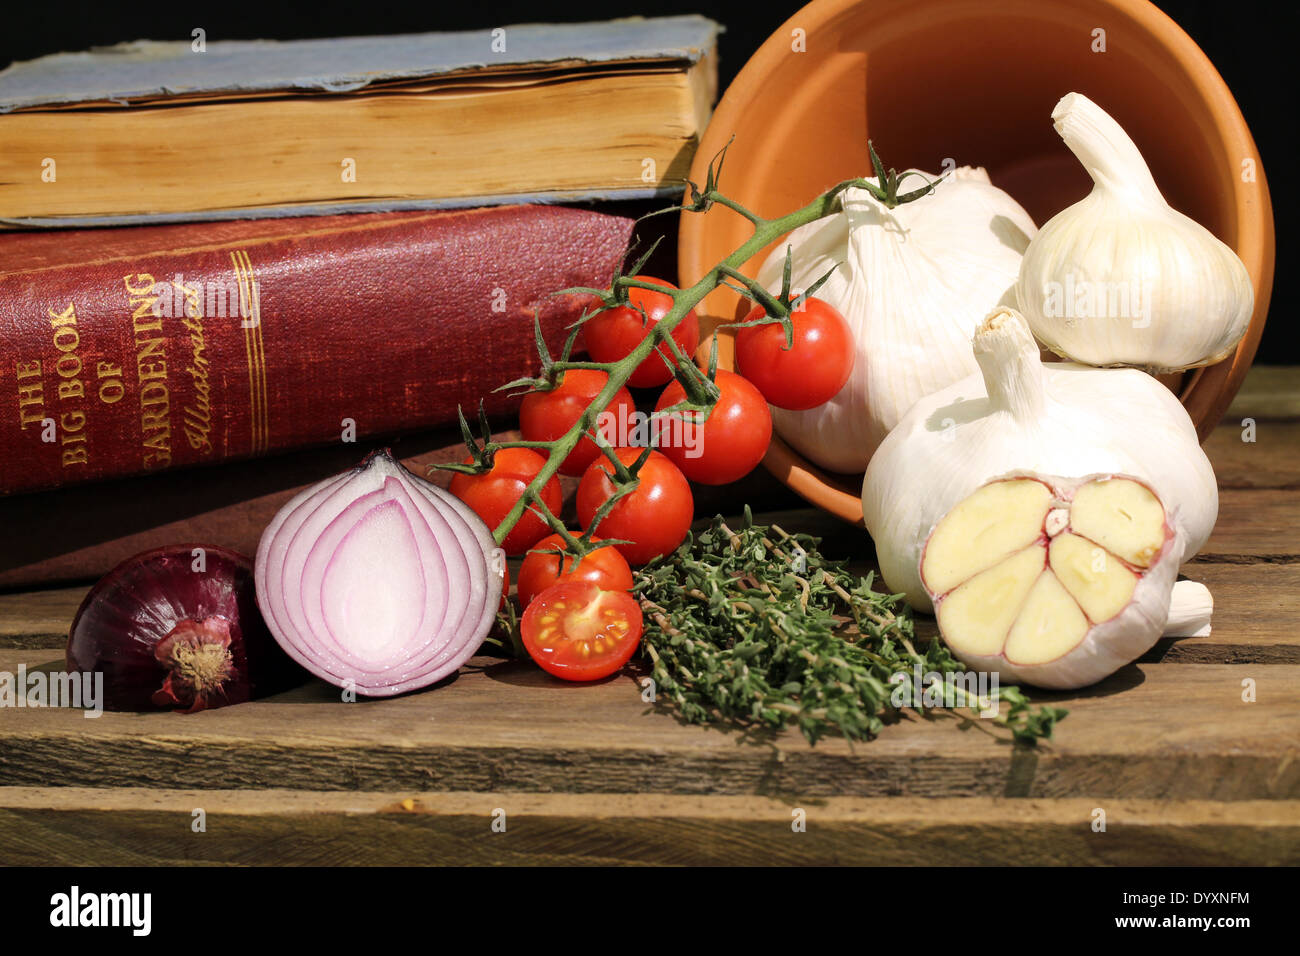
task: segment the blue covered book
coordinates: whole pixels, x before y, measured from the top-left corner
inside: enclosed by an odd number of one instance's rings
[[[19,62],[0,72],[0,226],[76,226],[616,198],[639,198],[678,193],[716,96],[716,23],[696,15],[575,24],[507,26],[468,32],[292,41],[224,41],[198,36],[174,42],[143,41]]]

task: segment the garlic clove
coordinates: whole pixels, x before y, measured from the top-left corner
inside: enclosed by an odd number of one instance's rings
[[[1000,652],[1023,604],[1046,563],[1046,549],[1040,544],[1034,544],[961,583],[946,594],[944,601],[935,608],[941,633],[953,633],[965,651],[988,656]]]
[[[1039,665],[1048,663],[1063,656],[1083,641],[1089,628],[1089,621],[1072,597],[1049,567],[1040,572],[1008,633],[1003,652],[1008,661],[1021,665]]]
[[[944,592],[1000,561],[1012,553],[1021,551],[1041,535],[1043,521],[1031,507],[1014,507],[1025,501],[1038,502],[1045,506],[1053,498],[1050,489],[1043,483],[1027,479],[1022,481],[995,482],[984,486],[957,506],[931,538],[932,545],[927,551],[923,573],[934,589]],[[976,546],[969,548],[953,546],[958,543],[973,542]]]
[[[1139,579],[1137,573],[1131,570],[1121,561],[1108,560],[1107,551],[1098,544],[1074,533],[1065,533],[1053,538],[1049,550],[1051,567],[1066,590],[1091,620],[1108,620],[1118,614],[1131,599]]]
[[[1163,525],[1164,509],[1150,488],[1134,481],[1116,480],[1088,482],[1077,490],[1070,508],[1071,527],[1078,534],[1090,539],[1133,565],[1146,568],[1164,543]]]
[[[1169,615],[1162,637],[1205,637],[1211,635],[1211,623],[1214,602],[1211,593],[1204,584],[1187,580],[1180,580],[1175,583],[1171,598]]]
[[[1254,305],[1254,292],[1247,269],[1234,252],[1209,231],[1165,202],[1136,144],[1112,117],[1085,96],[1071,92],[1058,103],[1052,115],[1056,130],[1095,181],[1090,195],[1052,217],[1031,242],[1022,261],[1015,296],[1035,335],[1051,352],[1091,366],[1133,366],[1155,373],[1176,372],[1221,361],[1233,352],[1247,330]]]
[[[1098,681],[1151,648],[1165,628],[1181,547],[1162,505],[1148,485],[1128,476],[1095,475],[1077,480],[1021,475],[995,479],[956,505],[935,525],[926,542],[920,568],[922,581],[933,602],[941,636],[957,657],[969,664],[996,670],[1002,678],[1054,688],[1076,688]],[[1033,539],[1012,554],[995,556],[990,565],[986,543],[1022,542],[1028,527],[1034,528]]]

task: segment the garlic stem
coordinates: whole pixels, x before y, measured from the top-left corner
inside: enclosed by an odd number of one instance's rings
[[[1180,580],[1175,583],[1172,590],[1169,614],[1163,633],[1164,637],[1203,637],[1211,634],[1211,620],[1213,608],[1213,599],[1207,587],[1201,583],[1188,580]]]
[[[1052,113],[1055,129],[1085,168],[1097,186],[1149,200],[1164,201],[1145,160],[1135,143],[1115,120],[1086,96],[1072,91],[1059,101]]]
[[[1042,420],[1045,410],[1045,396],[1042,365],[1038,348],[1021,316],[1012,309],[1000,308],[990,313],[977,330],[973,342],[974,355],[980,367],[991,404],[1010,412],[1017,422],[1028,426]]]

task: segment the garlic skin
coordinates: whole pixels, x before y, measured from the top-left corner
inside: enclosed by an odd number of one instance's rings
[[[1096,366],[1133,366],[1155,373],[1174,372],[1219,362],[1233,352],[1249,326],[1255,296],[1247,269],[1233,251],[1200,224],[1168,206],[1136,145],[1113,118],[1082,94],[1070,93],[1060,100],[1052,114],[1056,130],[1095,182],[1088,196],[1051,218],[1030,244],[1021,264],[1017,293],[1019,305],[1035,336],[1050,350],[1073,361]]]
[[[1020,314],[1012,309],[994,309],[975,334],[972,348],[982,371],[918,401],[881,444],[863,477],[864,522],[874,541],[883,578],[890,591],[903,593],[911,607],[928,613],[933,607],[920,578],[919,564],[924,544],[936,522],[961,500],[990,480],[1014,471],[1054,475],[1127,474],[1147,482],[1169,510],[1184,562],[1201,549],[1212,531],[1218,510],[1217,482],[1188,415],[1175,396],[1148,374],[1133,369],[1105,370],[1069,363],[1042,363],[1039,350]]]
[[[917,399],[977,371],[969,346],[971,334],[988,310],[1002,303],[1012,304],[1023,253],[1036,230],[1032,219],[1009,195],[993,186],[984,170],[960,166],[936,185],[933,193],[890,209],[863,189],[846,189],[838,213],[795,230],[775,248],[758,272],[757,281],[776,292],[780,289],[787,247],[792,249],[792,288],[805,290],[835,266],[833,275],[815,294],[838,309],[848,321],[856,344],[855,366],[847,383],[831,401],[803,412],[772,408],[774,429],[790,445],[821,468],[848,474],[862,473],[877,446]],[[939,177],[922,173],[931,182]]]

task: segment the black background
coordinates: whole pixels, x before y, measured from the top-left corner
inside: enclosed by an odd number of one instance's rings
[[[525,22],[574,21],[696,12],[711,17],[727,27],[720,41],[720,79],[723,89],[759,44],[803,4],[795,0],[756,3],[743,0],[672,0],[656,3],[634,0],[559,2],[555,0],[494,0],[490,4],[425,2],[401,6],[346,0],[293,4],[274,2],[247,5],[147,0],[130,4],[50,2],[7,3],[0,35],[0,65],[63,50],[78,50],[135,39],[189,39],[194,27],[203,27],[209,40],[270,38],[281,39],[487,28]],[[1291,3],[1245,0],[1229,3],[1194,0],[1162,0],[1156,3],[1202,47],[1232,90],[1255,137],[1269,182],[1278,232],[1278,264],[1269,319],[1257,357],[1263,363],[1300,364],[1300,339],[1289,331],[1297,300],[1287,281],[1297,270],[1287,228],[1296,182],[1287,165],[1292,159],[1297,108],[1289,101],[1295,87],[1295,52],[1289,23],[1294,12]],[[916,91],[919,98],[933,91]]]

